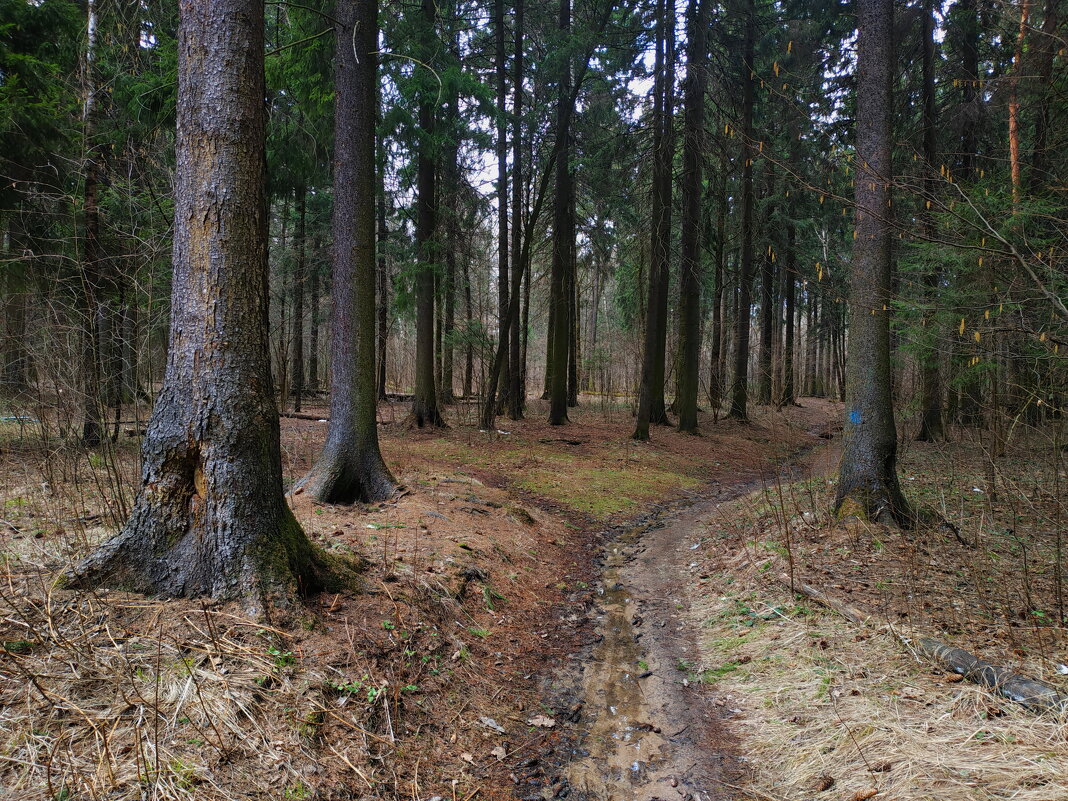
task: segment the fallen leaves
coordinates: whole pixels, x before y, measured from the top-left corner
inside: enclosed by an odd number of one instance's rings
[[[540,728],[554,728],[556,724],[555,719],[544,715],[537,715],[527,720],[528,725]]]

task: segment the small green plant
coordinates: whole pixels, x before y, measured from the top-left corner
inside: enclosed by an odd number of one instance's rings
[[[468,631],[473,635],[482,638],[486,638],[489,634],[489,630],[484,628],[471,626],[472,627],[468,627]]]
[[[302,782],[299,781],[293,784],[287,785],[284,789],[282,797],[285,801],[302,801],[311,797],[311,791],[309,787]]]
[[[395,630],[396,626],[393,622],[387,619],[382,621],[382,628],[386,630]]]
[[[267,653],[274,658],[275,667],[282,668],[295,664],[296,659],[292,651],[284,651],[272,646],[267,649]]]

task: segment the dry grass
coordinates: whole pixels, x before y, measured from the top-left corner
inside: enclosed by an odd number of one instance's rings
[[[591,601],[597,533],[604,524],[705,482],[753,474],[770,460],[810,439],[806,431],[827,418],[830,406],[769,414],[750,427],[721,422],[700,439],[659,428],[652,443],[635,446],[629,438],[633,422],[626,410],[585,408],[564,433],[534,418],[491,435],[460,425],[432,434],[383,425],[385,458],[411,492],[396,502],[353,508],[321,506],[300,495],[291,504],[307,534],[324,546],[356,551],[370,562],[363,594],[315,599],[302,620],[278,629],[244,618],[236,609],[120,595],[53,591],[51,578],[121,524],[138,477],[138,441],[124,438],[101,453],[85,451],[46,432],[0,430],[0,737],[0,798],[35,800],[234,799],[452,798],[512,798],[516,784],[533,792],[549,780],[541,763],[525,761],[544,752],[559,735],[525,723],[543,700],[541,680],[582,644],[582,611]],[[282,425],[286,479],[301,475],[321,446],[325,424],[287,418]],[[493,718],[506,733],[487,727],[481,718]]]
[[[1017,538],[1007,542],[997,526],[1020,500],[1009,495],[1011,487],[1030,482],[1041,467],[1018,452],[999,462],[1000,501],[994,503],[971,489],[982,482],[966,471],[983,465],[964,443],[943,451],[913,447],[902,467],[913,499],[947,498],[965,544],[946,531],[894,532],[878,527],[834,525],[827,514],[833,487],[817,468],[815,478],[765,489],[720,508],[718,519],[708,521],[690,589],[701,632],[702,663],[691,668],[694,678],[712,684],[749,765],[748,796],[755,799],[851,799],[860,791],[879,790],[878,798],[953,801],[1060,801],[1068,797],[1068,719],[1036,714],[924,663],[895,637],[933,635],[1065,689],[1057,668],[1066,658],[1064,630],[1027,611],[1057,609],[1052,528],[1019,547]],[[881,621],[881,631],[863,630],[835,614],[796,598],[774,578],[792,568],[797,576]],[[1058,513],[1031,494],[1029,527]],[[835,465],[826,453],[819,459],[824,470]],[[956,498],[962,486],[974,497]],[[947,460],[956,465],[947,479]]]

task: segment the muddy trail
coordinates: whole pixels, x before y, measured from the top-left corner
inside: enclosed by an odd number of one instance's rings
[[[720,505],[758,489],[777,474],[793,480],[823,469],[829,449],[815,435],[813,443],[785,464],[763,476],[750,474],[711,487],[702,495],[664,507],[607,533],[592,619],[594,641],[554,677],[553,706],[568,709],[576,733],[570,747],[556,750],[557,776],[540,793],[523,798],[566,798],[572,801],[719,801],[736,797],[735,788],[745,771],[735,741],[722,723],[725,710],[712,689],[692,672],[697,663],[696,622],[689,613],[686,585],[701,578],[693,553],[699,547],[706,522],[718,518]]]

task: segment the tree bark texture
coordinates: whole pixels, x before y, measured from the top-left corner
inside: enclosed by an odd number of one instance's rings
[[[850,355],[847,378],[847,396],[844,446],[835,506],[839,514],[901,524],[907,523],[911,514],[899,487],[896,467],[897,441],[892,402],[889,317],[891,284],[890,211],[892,173],[891,144],[891,78],[893,67],[893,0],[858,0],[857,120],[855,200],[855,237],[850,286]]]
[[[180,5],[177,162],[171,329],[165,378],[144,440],[142,483],[132,512],[122,531],[67,574],[69,585],[106,586],[166,596],[210,596],[221,599],[242,598],[250,609],[260,613],[269,601],[286,601],[324,586],[328,559],[310,544],[286,504],[282,490],[278,418],[268,353],[267,215],[265,197],[265,126],[262,0],[187,0]]]
[[[324,449],[300,485],[315,499],[325,503],[371,502],[391,497],[397,486],[382,458],[377,433],[375,294],[377,218],[376,199],[375,131],[377,66],[377,0],[341,0],[336,4],[334,194],[332,226],[333,248],[330,420]]]

